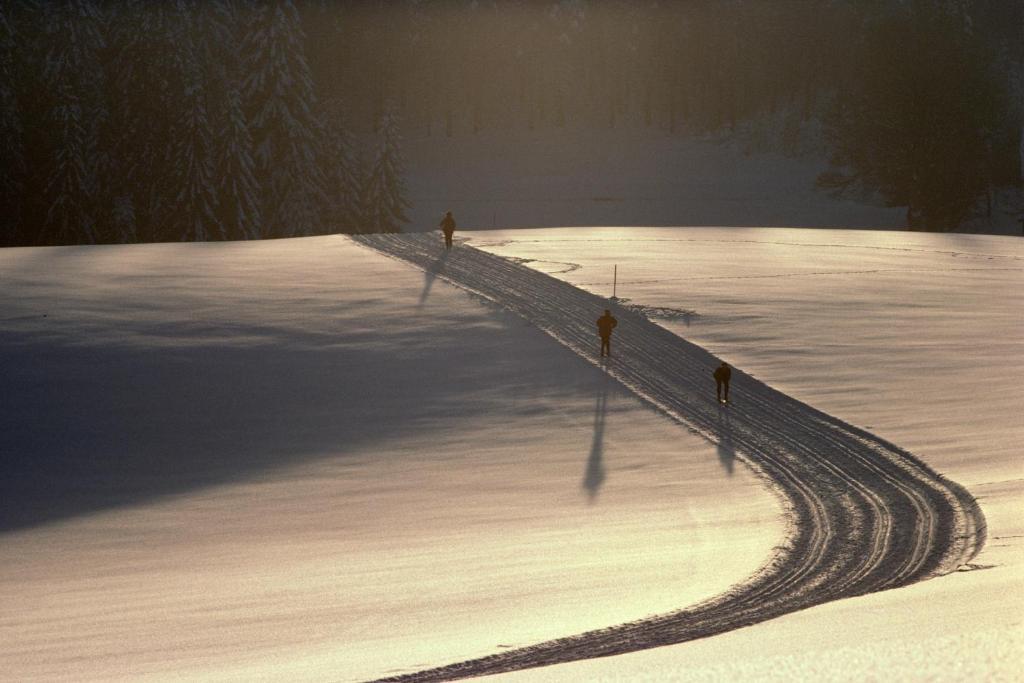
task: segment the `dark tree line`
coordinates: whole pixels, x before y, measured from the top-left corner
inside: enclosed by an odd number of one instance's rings
[[[1019,184],[1024,157],[1024,3],[999,0],[693,0],[670,2],[649,0],[410,2],[334,3],[308,13],[325,12],[331,21],[317,21],[314,62],[330,72],[333,86],[355,93],[363,123],[375,121],[386,101],[399,100],[407,125],[421,134],[454,137],[482,131],[550,127],[659,127],[670,133],[689,134],[732,130],[749,121],[782,121],[776,147],[795,152],[808,131],[821,131],[834,167],[820,178],[821,187],[837,193],[877,196],[892,206],[907,206],[910,227],[937,230],[955,227],[975,208],[989,204],[995,187]]]
[[[973,12],[987,3],[953,3],[915,2],[869,15],[855,55],[856,65],[831,102],[824,116],[834,169],[819,177],[819,185],[840,194],[876,192],[891,206],[907,206],[907,223],[913,229],[954,230],[980,202],[991,216],[993,191],[997,186],[1020,183],[1024,152],[1021,88],[1024,84],[1024,3],[993,3],[983,12]]]
[[[0,184],[1,244],[51,244],[284,237],[342,231],[395,231],[405,221],[401,160],[395,114],[388,115],[388,134],[371,156],[360,157],[347,126],[344,100],[322,98],[307,60],[307,41],[302,16],[291,0],[255,3],[185,0],[102,3],[95,0],[25,1],[0,4],[0,131],[4,139]],[[371,185],[370,170],[384,162],[390,171],[386,178]]]
[[[809,132],[823,129],[834,167],[819,180],[831,192],[873,194],[896,206],[907,206],[911,226],[940,230],[955,225],[1001,186],[1019,183],[1024,152],[1024,3],[995,0],[500,0],[272,0],[58,1],[16,0],[0,5],[0,98],[2,242],[7,244],[252,238],[400,228],[407,210],[398,129],[437,139],[439,149],[473,133],[544,128],[658,128],[681,135],[729,131],[760,120],[782,121],[778,148],[794,152]]]

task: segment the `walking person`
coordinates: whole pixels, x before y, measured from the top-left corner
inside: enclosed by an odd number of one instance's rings
[[[601,357],[610,356],[610,342],[612,331],[617,325],[617,319],[612,316],[609,309],[605,309],[604,315],[597,320],[597,326],[601,342]]]
[[[728,403],[729,388],[729,384],[731,376],[731,368],[727,363],[721,362],[720,366],[714,370],[713,374],[716,384],[716,388],[717,398],[720,403]],[[723,398],[723,387],[724,389],[724,401]]]
[[[439,225],[444,235],[446,251],[452,249],[453,240],[453,236],[456,226],[456,224],[451,211],[447,211]]]

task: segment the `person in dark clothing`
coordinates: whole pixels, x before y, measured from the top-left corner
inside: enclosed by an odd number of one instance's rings
[[[612,331],[617,325],[617,319],[613,317],[608,309],[605,308],[604,315],[597,320],[597,326],[601,341],[601,351],[600,355],[603,357],[607,355],[610,356],[610,340]]]
[[[716,384],[716,389],[717,397],[719,402],[728,403],[729,388],[729,384],[731,376],[731,369],[729,365],[722,361],[719,367],[714,370],[713,374]],[[723,386],[724,388],[724,401],[723,398]]]
[[[456,226],[455,221],[450,210],[448,211],[440,223],[440,227],[444,234],[445,244],[446,249],[450,250],[452,248],[453,236]]]

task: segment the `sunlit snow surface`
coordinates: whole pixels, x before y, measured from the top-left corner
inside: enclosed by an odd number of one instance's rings
[[[1024,307],[1019,296],[1024,284],[1024,245],[1019,238],[830,230],[685,228],[677,229],[600,228],[469,233],[470,244],[513,258],[596,293],[618,296],[647,311],[650,317],[786,393],[903,446],[978,495],[989,524],[988,543],[972,570],[907,588],[825,606],[715,638],[660,650],[524,673],[520,677],[546,680],[642,678],[863,680],[867,678],[1014,680],[1024,649],[1024,459],[1020,456],[1024,433]],[[743,401],[742,385],[733,386],[734,401]]]
[[[434,278],[338,237],[253,243],[0,250],[0,366],[4,367],[0,495],[0,679],[360,679],[439,664],[671,610],[719,593],[761,567],[785,532],[776,500],[729,453],[718,450],[642,404],[603,374],[528,324]]]
[[[0,426],[0,679],[357,679],[435,665],[684,606],[741,580],[765,561],[784,531],[776,500],[737,462],[656,413],[534,328],[432,277],[336,237],[240,244],[0,250],[0,360],[5,384]],[[991,527],[977,570],[816,608],[716,637],[658,650],[521,673],[524,680],[648,679],[1014,679],[1023,650],[1022,390],[1022,242],[1009,238],[804,230],[628,228],[470,233],[471,242],[607,295],[618,263],[620,294],[666,325],[789,394],[904,446],[978,495]]]

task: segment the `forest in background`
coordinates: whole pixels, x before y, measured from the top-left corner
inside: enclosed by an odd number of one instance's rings
[[[786,153],[797,153],[808,130],[818,130],[833,166],[818,179],[824,191],[877,198],[892,206],[905,206],[911,228],[952,229],[973,212],[990,207],[995,188],[1020,184],[1024,141],[1024,9],[1020,3],[991,0],[841,0],[539,1],[400,0],[372,2],[193,0],[123,2],[15,0],[0,5],[0,133],[4,140],[0,170],[1,243],[9,245],[266,238],[327,233],[400,230],[406,208],[401,133],[435,137],[440,148],[474,133],[556,128],[660,129],[671,135],[728,134],[751,120],[782,120],[776,146]]]

